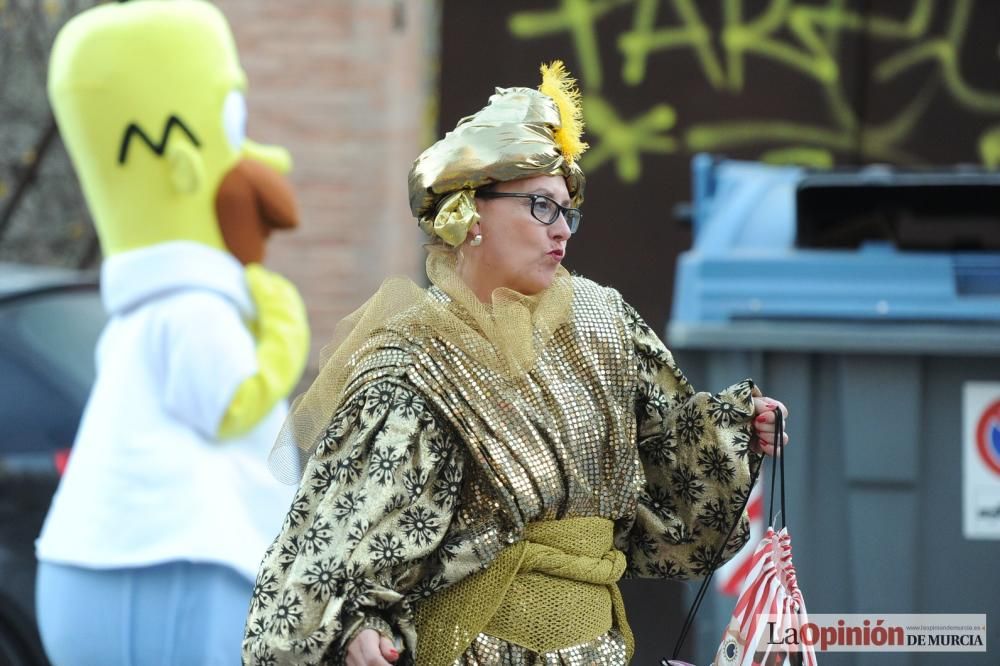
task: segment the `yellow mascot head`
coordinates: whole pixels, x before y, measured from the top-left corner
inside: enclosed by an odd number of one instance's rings
[[[77,15],[59,32],[51,53],[48,90],[59,128],[81,182],[106,256],[171,241],[192,241],[231,252],[245,263],[261,260],[270,230],[298,226],[298,216],[291,188],[281,175],[290,168],[290,158],[283,148],[260,146],[246,139],[246,76],[239,64],[234,40],[224,16],[204,0],[136,0],[125,3],[101,5]]]

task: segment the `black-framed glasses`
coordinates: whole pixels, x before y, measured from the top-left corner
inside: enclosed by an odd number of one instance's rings
[[[581,209],[562,206],[546,195],[531,193],[518,193],[486,191],[478,191],[475,196],[486,199],[497,198],[527,198],[531,200],[531,213],[534,218],[543,224],[548,225],[555,223],[561,213],[566,221],[572,235],[578,230],[582,217]]]

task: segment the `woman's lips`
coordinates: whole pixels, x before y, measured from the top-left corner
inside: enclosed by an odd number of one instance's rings
[[[565,252],[560,249],[556,249],[546,253],[558,261],[561,261],[564,256]]]

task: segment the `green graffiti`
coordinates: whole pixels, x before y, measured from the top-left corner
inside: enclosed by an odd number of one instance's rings
[[[742,0],[726,0],[724,7],[724,26],[722,30],[722,42],[727,52],[731,89],[737,91],[743,88],[744,56],[749,53],[760,56],[801,72],[823,84],[833,84],[839,82],[840,74],[835,55],[838,49],[840,32],[864,32],[874,38],[885,40],[903,40],[918,38],[928,28],[932,7],[932,0],[918,0],[912,7],[909,18],[901,22],[879,16],[867,17],[845,8],[845,0],[838,0],[825,6],[794,5],[788,0],[776,0],[755,20],[742,22]],[[783,30],[789,31],[797,39],[798,44],[789,44],[776,37]]]
[[[995,126],[982,134],[979,141],[979,151],[982,162],[988,169],[997,169],[1000,165],[1000,126]]]
[[[586,153],[580,162],[584,169],[593,170],[610,160],[615,160],[619,178],[625,182],[635,182],[641,174],[640,154],[644,152],[657,153],[670,153],[675,151],[677,146],[676,140],[661,133],[673,128],[676,122],[675,110],[667,104],[657,105],[631,122],[623,121],[611,105],[598,95],[588,96],[584,109],[585,121],[590,133],[594,138],[595,147]]]
[[[684,140],[686,147],[693,152],[722,150],[728,148],[753,145],[768,142],[807,144],[824,147],[843,152],[848,152],[855,148],[851,136],[840,131],[828,128],[780,121],[761,121],[736,120],[726,122],[696,125],[687,130]]]
[[[834,166],[834,156],[831,151],[810,146],[791,146],[791,147],[767,151],[761,154],[758,158],[761,162],[777,165],[799,165],[822,169],[828,169]]]
[[[859,135],[861,139],[860,155],[901,164],[923,164],[924,160],[899,150],[896,146],[905,142],[906,137],[911,134],[930,104],[939,87],[939,80],[931,77],[922,87],[917,94],[892,120],[877,126],[871,125],[863,127]]]
[[[528,39],[565,32],[571,36],[580,68],[586,118],[593,148],[583,161],[590,170],[614,161],[620,179],[633,183],[641,174],[641,153],[715,151],[772,144],[761,155],[767,162],[831,166],[834,154],[846,154],[858,159],[920,165],[924,160],[903,148],[937,94],[944,93],[963,110],[983,114],[1000,114],[1000,94],[976,89],[962,76],[960,60],[975,0],[942,3],[931,0],[912,0],[897,17],[859,11],[850,0],[805,3],[788,0],[753,3],[753,13],[747,0],[721,0],[721,24],[713,28],[701,17],[706,5],[693,0],[557,0],[555,10],[513,13],[508,24],[514,37]],[[624,121],[608,99],[598,96],[603,82],[601,43],[614,44],[622,59],[621,80],[632,87],[647,82],[652,54],[683,49],[693,55],[706,82],[721,95],[738,94],[745,89],[747,67],[756,60],[770,62],[815,82],[830,118],[813,124],[791,122],[780,117],[679,124],[669,97],[633,121]],[[854,35],[895,49],[872,65],[873,85],[883,85],[920,66],[933,65],[922,87],[887,120],[879,124],[862,122],[850,101],[839,63],[844,37]],[[598,23],[612,11],[631,9],[631,27],[612,40],[598,38]],[[984,164],[997,165],[1000,142],[995,128],[981,137],[978,151]],[[933,34],[931,24],[935,11],[941,13],[947,27],[944,34]],[[663,133],[673,128],[680,132],[676,139]]]
[[[647,58],[649,54],[657,51],[681,47],[692,47],[706,77],[714,87],[721,88],[724,82],[724,74],[719,60],[716,56],[711,44],[712,30],[702,21],[695,4],[689,0],[674,0],[672,4],[685,25],[680,27],[654,30],[659,0],[637,0],[632,30],[621,35],[617,43],[625,59],[622,75],[625,82],[631,85],[636,85],[645,79]]]
[[[926,110],[938,87],[937,80],[930,80],[895,118],[881,125],[864,127],[857,133],[838,128],[804,125],[779,121],[762,121],[744,120],[692,125],[685,134],[685,145],[691,152],[724,150],[728,148],[773,143],[807,144],[844,153],[853,153],[871,159],[902,164],[922,164],[923,160],[897,147],[911,132]]]
[[[593,91],[599,91],[602,83],[602,73],[595,25],[599,19],[610,11],[624,5],[628,4],[633,0],[558,0],[559,8],[552,11],[527,11],[513,14],[508,21],[509,31],[516,37],[524,39],[546,36],[556,33],[567,31],[571,34],[581,69],[580,74],[583,87]]]
[[[958,103],[970,110],[983,113],[993,113],[1000,112],[1000,95],[980,91],[973,88],[964,81],[959,68],[959,58],[974,0],[955,0],[948,32],[945,37],[914,46],[882,62],[875,70],[876,79],[880,82],[888,81],[924,61],[937,61],[944,79],[944,85]]]

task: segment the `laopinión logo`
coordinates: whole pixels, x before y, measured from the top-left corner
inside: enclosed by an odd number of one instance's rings
[[[842,652],[986,652],[986,614],[812,614],[803,622],[790,621],[788,616],[759,615],[757,620],[766,627],[756,648],[757,653],[767,653],[782,650],[793,653],[807,646],[817,651]]]

